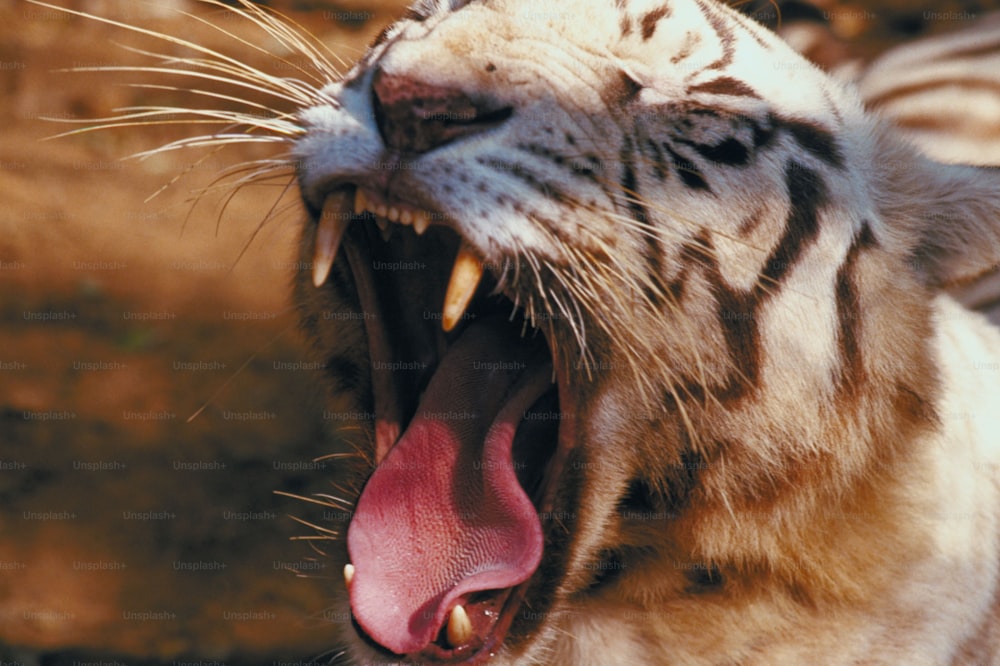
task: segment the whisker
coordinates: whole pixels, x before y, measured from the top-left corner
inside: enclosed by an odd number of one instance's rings
[[[293,323],[282,330],[260,348],[255,351],[238,367],[194,413],[189,416],[185,423],[191,423],[203,413],[212,403],[217,398],[221,395],[242,371],[246,369],[261,353],[270,347],[279,339],[285,335],[297,325]]]
[[[274,203],[264,216],[262,220],[253,230],[237,256],[229,271],[231,273],[250,247],[270,218],[281,200],[295,183],[295,179],[289,179],[288,183],[279,195]],[[224,214],[226,208],[232,200],[231,196],[226,202],[223,211]],[[234,190],[234,194],[242,188],[242,184]]]
[[[187,48],[215,59],[221,64],[228,64],[238,71],[263,84],[272,84],[285,89],[289,95],[296,94],[285,98],[299,104],[306,104],[317,99],[318,92],[311,88],[313,95],[303,97],[301,92],[281,78],[270,75],[245,63],[238,59],[191,41],[149,29],[108,18],[46,3],[39,0],[27,0],[33,4],[112,26]],[[129,67],[98,67],[96,68],[80,68],[74,71],[126,71]],[[178,10],[178,13],[204,23],[205,21],[188,12]],[[179,75],[184,70],[174,70]]]
[[[286,114],[272,107],[235,96],[207,90],[195,88],[185,88],[160,84],[128,83],[126,87],[138,89],[159,90],[166,91],[187,93],[199,96],[204,96],[231,102],[268,112],[274,116],[280,118],[293,118],[294,116],[290,114]]]
[[[287,80],[276,78],[258,80],[251,78],[235,78],[222,76],[209,72],[218,71],[229,73],[227,69],[214,65],[201,65],[210,71],[185,70],[172,67],[160,67],[149,65],[119,65],[70,68],[62,71],[74,73],[82,73],[86,72],[158,74],[207,80],[242,88],[269,95],[299,106],[308,106],[316,102],[316,97],[299,95],[297,91],[286,86],[271,85],[277,81],[287,82]]]
[[[206,4],[222,7],[225,11],[238,13],[257,25],[291,51],[300,53],[309,57],[310,61],[321,71],[334,79],[342,76],[326,56],[330,56],[346,68],[347,64],[319,39],[313,36],[311,32],[288,16],[274,9],[261,7],[246,0],[238,0],[246,12],[235,9],[215,0],[200,0]],[[288,62],[278,56],[265,50],[254,44],[248,43],[234,36],[238,41],[278,59],[283,62]],[[304,73],[308,73],[305,69],[298,68]],[[321,83],[325,83],[322,79],[316,78]]]

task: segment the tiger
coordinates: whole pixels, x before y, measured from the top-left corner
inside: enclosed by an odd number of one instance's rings
[[[326,495],[346,516],[327,555],[345,575],[328,592],[346,622],[335,624],[338,664],[741,664],[999,664],[1000,647],[1000,332],[948,291],[996,272],[1000,261],[1000,178],[988,168],[933,161],[860,96],[859,88],[821,71],[766,28],[717,0],[419,0],[350,67],[315,86],[300,77],[270,78],[204,51],[203,71],[250,80],[298,105],[295,114],[210,116],[287,145],[304,213],[292,293],[307,344],[323,365],[329,406],[360,417],[318,446],[337,455],[337,496]],[[318,62],[316,42],[298,40],[269,13],[241,0],[236,9]],[[213,140],[238,141],[242,132],[228,131]]]

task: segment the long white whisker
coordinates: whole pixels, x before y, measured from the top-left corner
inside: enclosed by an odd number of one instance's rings
[[[180,139],[150,150],[139,152],[128,157],[132,159],[144,159],[160,153],[187,148],[249,143],[285,143],[287,139],[280,137],[243,134],[228,135],[222,134],[218,135],[206,135]]]
[[[264,87],[268,82],[248,78],[243,80],[221,76],[200,71],[179,69],[171,67],[137,66],[96,66],[72,68],[62,71],[75,72],[124,72],[154,74],[163,74],[208,80],[252,90],[259,93],[268,94],[296,105],[307,106],[314,102],[316,98],[312,96],[299,95],[298,91],[285,87],[276,87],[270,88]],[[206,68],[218,71],[227,71],[216,67]]]
[[[312,86],[289,78],[271,76],[262,80],[255,72],[207,58],[181,57],[122,44],[117,45],[124,50],[159,61],[163,67],[169,66],[174,74],[188,73],[200,69],[225,74],[227,82],[236,85],[239,80],[250,84],[251,89],[265,91],[272,91],[283,95],[292,92],[304,92],[309,99],[315,99],[317,92]],[[67,71],[89,71],[85,68],[72,68]],[[180,68],[184,64],[191,69]],[[282,60],[277,56],[272,56],[277,60]]]
[[[125,107],[119,110],[125,112],[146,115],[151,118],[162,116],[189,114],[195,118],[215,120],[237,126],[244,126],[248,129],[254,128],[270,130],[276,134],[284,134],[288,136],[295,136],[303,134],[305,130],[293,122],[280,118],[271,118],[238,111],[233,111],[213,109],[184,109],[173,107],[142,106],[144,107]]]
[[[187,93],[228,101],[269,112],[277,117],[295,117],[290,114],[285,113],[270,106],[235,96],[198,88],[186,88],[161,84],[128,83],[126,87],[141,89],[158,90]]]
[[[318,92],[311,88],[313,95],[302,97],[299,90],[291,86],[281,77],[272,76],[237,59],[191,41],[111,19],[34,0],[27,0],[33,4],[109,25],[188,48],[230,65],[255,80],[261,82],[269,82],[288,91],[289,95],[296,94],[285,99],[300,104],[306,104],[315,100]],[[77,71],[99,70],[108,71],[122,70],[112,67],[110,68],[81,68]],[[204,20],[187,12],[179,11],[178,13],[204,23]]]
[[[285,15],[272,9],[265,9],[245,0],[240,0],[240,4],[246,11],[231,8],[215,0],[200,0],[206,4],[221,7],[227,11],[234,11],[255,24],[290,50],[307,56],[316,68],[333,79],[339,78],[341,74],[316,46],[321,46],[324,51],[346,67],[346,63],[335,54],[322,42],[311,35],[308,30]],[[217,29],[252,48],[271,56],[287,64],[312,77],[322,84],[329,82],[311,74],[306,70],[256,45],[247,42],[213,25]]]

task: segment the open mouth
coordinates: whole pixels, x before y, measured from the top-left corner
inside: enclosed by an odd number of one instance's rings
[[[348,183],[327,197],[317,228],[313,282],[318,287],[324,284],[339,253],[349,266],[369,345],[374,403],[376,466],[357,502],[346,540],[351,563],[345,570],[356,629],[373,647],[417,663],[479,663],[499,651],[517,617],[531,580],[542,561],[546,536],[540,516],[551,510],[555,488],[572,442],[566,382],[555,366],[549,340],[526,320],[507,284],[512,265],[484,266],[479,255],[440,214]]]

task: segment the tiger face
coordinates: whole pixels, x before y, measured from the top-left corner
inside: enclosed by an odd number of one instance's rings
[[[932,443],[947,440],[939,406],[952,381],[939,365],[936,289],[942,282],[990,262],[988,252],[950,263],[955,248],[932,238],[924,221],[935,201],[934,168],[866,114],[854,93],[810,65],[763,28],[711,0],[599,0],[542,4],[526,0],[422,1],[300,117],[304,131],[295,148],[302,199],[309,214],[301,245],[304,272],[295,287],[305,329],[326,362],[334,398],[374,416],[345,441],[344,483],[354,510],[343,539],[346,581],[341,601],[355,619],[343,636],[356,663],[797,663],[887,655],[923,654],[943,664],[975,629],[989,589],[956,582],[964,600],[929,609],[925,597],[900,595],[892,582],[915,576],[935,579],[935,531],[913,517],[937,499],[928,480]],[[886,618],[909,613],[906,632]],[[991,185],[967,176],[984,198]]]

